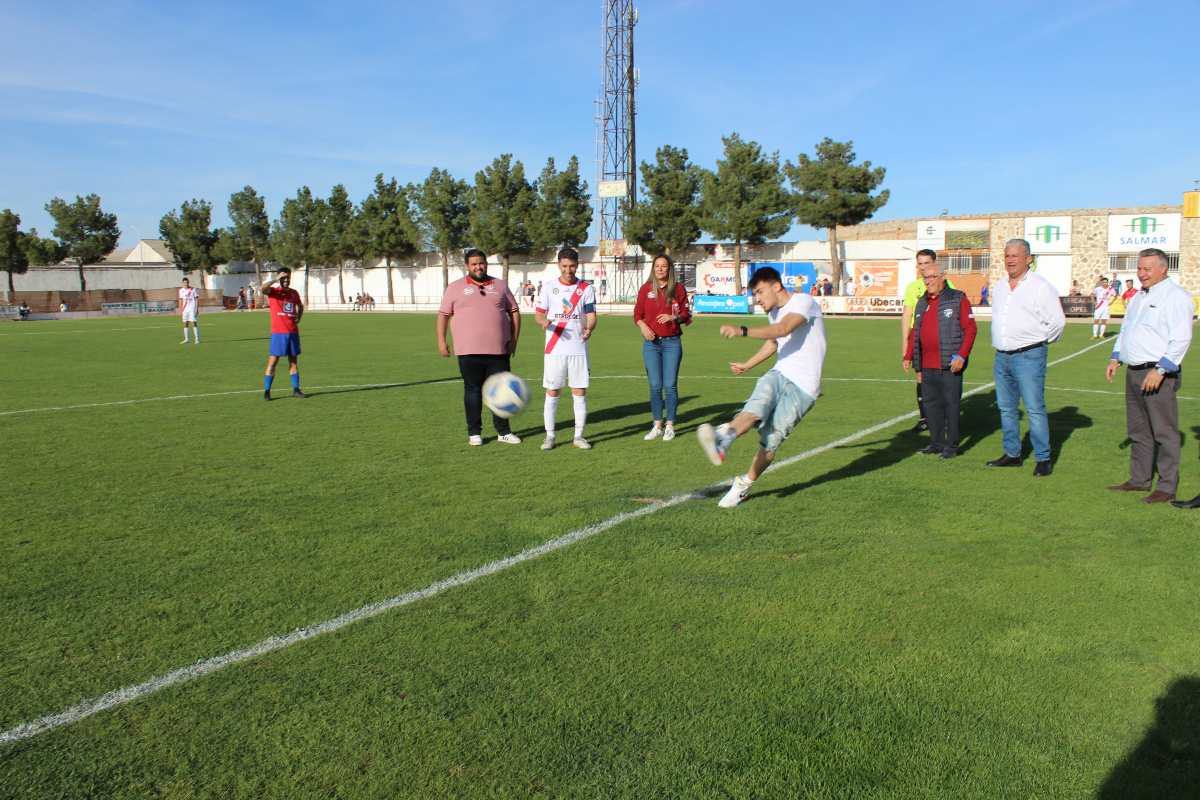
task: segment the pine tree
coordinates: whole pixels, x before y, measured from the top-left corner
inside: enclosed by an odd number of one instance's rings
[[[842,272],[838,250],[837,226],[857,225],[869,218],[889,200],[890,192],[886,190],[874,195],[870,194],[884,181],[886,170],[882,167],[872,169],[870,160],[855,166],[856,155],[852,141],[838,142],[826,137],[815,147],[816,159],[800,153],[796,165],[786,162],[784,169],[794,190],[796,218],[800,223],[828,230],[834,288],[840,295]]]
[[[781,236],[791,227],[792,201],[784,186],[777,152],[767,157],[758,143],[744,140],[736,133],[723,138],[725,159],[718,160],[716,173],[706,172],[704,176],[701,208],[704,228],[719,239],[733,239],[735,246],[735,292],[742,294],[741,244],[745,243],[756,244]]]
[[[640,167],[642,178],[641,190],[642,198],[633,208],[625,207],[624,235],[626,239],[639,245],[643,251],[653,256],[661,254],[675,255],[681,253],[699,238],[701,233],[700,193],[704,174],[698,166],[688,163],[688,150],[665,145],[656,151],[656,161],[654,165],[643,162]]]
[[[529,253],[531,245],[527,222],[534,205],[534,191],[525,177],[523,164],[518,160],[514,162],[510,154],[503,154],[495,159],[487,168],[476,173],[472,207],[470,211],[470,236],[473,244],[486,252],[500,254],[502,262],[502,279],[507,284],[510,255]]]

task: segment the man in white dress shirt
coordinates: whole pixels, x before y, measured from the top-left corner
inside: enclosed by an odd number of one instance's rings
[[[1127,481],[1107,488],[1122,492],[1145,492],[1150,489],[1156,465],[1158,473],[1157,486],[1142,501],[1149,504],[1173,501],[1177,487],[1181,450],[1177,400],[1182,362],[1191,342],[1193,302],[1189,293],[1167,277],[1168,261],[1164,252],[1156,248],[1139,251],[1137,272],[1142,288],[1130,302],[1106,371],[1109,383],[1122,363],[1127,367],[1125,386],[1127,430],[1131,442],[1130,476]],[[1181,507],[1200,507],[1199,496],[1195,500],[1175,504]]]
[[[997,282],[992,292],[992,342],[995,349],[994,375],[997,404],[1000,408],[1004,455],[986,463],[994,467],[1016,467],[1022,465],[1019,405],[1023,401],[1029,421],[1029,433],[1036,462],[1034,477],[1050,476],[1052,470],[1048,420],[1044,392],[1048,345],[1060,337],[1065,327],[1065,317],[1057,291],[1050,282],[1030,270],[1033,260],[1029,243],[1023,239],[1012,239],[1006,243],[1004,251],[1006,278]]]

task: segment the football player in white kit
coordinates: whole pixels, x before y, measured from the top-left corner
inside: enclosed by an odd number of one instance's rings
[[[1105,337],[1106,326],[1110,318],[1110,303],[1117,295],[1117,291],[1111,287],[1109,281],[1106,277],[1102,277],[1098,286],[1093,291],[1095,302],[1092,331],[1092,339],[1101,339]]]
[[[558,254],[559,279],[544,282],[535,310],[535,320],[546,332],[543,385],[545,390],[544,417],[546,437],[540,449],[551,450],[555,443],[555,423],[559,394],[565,384],[572,391],[575,423],[573,446],[589,450],[591,446],[583,436],[587,413],[586,394],[589,383],[589,371],[587,343],[597,323],[596,300],[592,285],[577,278],[578,252],[566,246]]]
[[[197,317],[198,307],[198,291],[191,287],[189,279],[185,277],[182,281],[182,286],[178,292],[178,303],[183,325],[184,337],[181,343],[185,345],[188,341],[188,324],[192,326],[195,344],[199,344],[199,334]]]

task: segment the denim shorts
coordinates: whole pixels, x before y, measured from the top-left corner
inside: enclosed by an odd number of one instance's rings
[[[794,426],[805,416],[815,403],[815,399],[802,390],[777,370],[770,370],[758,380],[752,393],[741,410],[757,417],[761,448],[774,453],[787,437]]]

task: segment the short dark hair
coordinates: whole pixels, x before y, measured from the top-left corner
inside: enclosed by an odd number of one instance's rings
[[[282,266],[277,271],[277,273],[290,275],[292,271],[290,267]]]
[[[185,276],[182,280],[183,283],[189,283],[190,285],[190,280],[186,277]]]
[[[468,263],[472,257],[481,257],[487,262],[487,255],[481,250],[477,248],[469,248],[464,253],[464,263]]]
[[[937,258],[937,254],[933,249],[925,248],[920,250],[916,253],[916,257],[927,256],[936,262]]]
[[[565,246],[558,251],[557,258],[560,261],[565,259],[577,262],[579,261],[579,254],[575,249],[568,246]]]
[[[754,271],[749,281],[748,287],[752,290],[757,287],[760,283],[783,283],[780,273],[774,267],[760,267]]]

